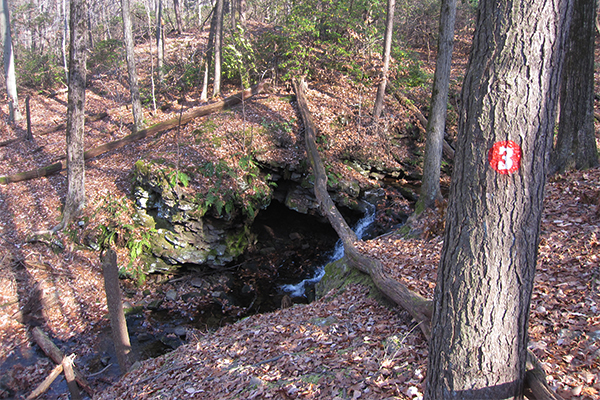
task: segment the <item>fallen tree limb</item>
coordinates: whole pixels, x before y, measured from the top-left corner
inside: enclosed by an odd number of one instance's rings
[[[33,339],[49,358],[50,358],[57,364],[62,364],[63,360],[65,357],[63,353],[39,327],[34,327],[31,332]],[[73,365],[73,370],[77,383],[93,398],[94,393],[83,374]]]
[[[59,375],[63,372],[63,368],[62,364],[58,364],[44,380],[44,381],[37,386],[36,389],[27,396],[26,400],[32,400],[44,393],[50,386]]]
[[[307,152],[315,178],[314,187],[315,195],[323,211],[338,234],[344,245],[345,257],[351,266],[370,275],[378,289],[387,297],[406,310],[421,324],[420,326],[427,339],[430,335],[430,323],[432,312],[432,302],[411,291],[404,285],[386,276],[381,263],[377,260],[359,253],[354,244],[357,240],[355,233],[350,228],[331,199],[327,191],[327,177],[326,172],[317,149],[316,140],[316,128],[314,123],[305,98],[306,83],[302,80],[294,82],[298,105],[304,123]]]
[[[539,361],[533,352],[528,349],[527,360],[527,369],[525,383],[527,389],[525,393],[526,397],[532,400],[563,400],[563,398],[554,392],[552,390],[547,383],[546,376],[544,371]]]
[[[250,88],[239,92],[220,101],[191,110],[178,117],[156,124],[150,127],[124,137],[120,139],[97,147],[86,151],[83,156],[85,160],[91,159],[109,151],[123,147],[128,144],[155,134],[160,133],[178,126],[179,124],[184,125],[196,118],[202,117],[232,106],[257,94],[262,93],[268,89],[268,83],[264,81]],[[47,176],[60,172],[66,167],[66,161],[62,160],[51,165],[20,173],[0,177],[0,184],[5,184]]]

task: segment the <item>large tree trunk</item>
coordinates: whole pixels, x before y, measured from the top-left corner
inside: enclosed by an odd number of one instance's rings
[[[67,116],[66,140],[67,144],[67,194],[63,211],[62,221],[54,230],[61,229],[69,224],[83,209],[85,205],[85,176],[84,153],[85,98],[86,78],[86,50],[85,17],[87,13],[87,4],[85,0],[71,0],[70,15],[70,33],[69,86]]]
[[[18,100],[16,78],[14,59],[14,51],[12,41],[8,0],[0,0],[0,34],[2,35],[4,60],[4,73],[8,98],[9,112],[9,123],[23,119],[19,109]]]
[[[381,81],[378,87],[374,109],[373,115],[376,120],[381,116],[385,94],[390,60],[392,39],[394,20],[395,0],[388,0],[387,7],[386,26],[385,33],[384,48],[383,65],[381,75]]]
[[[453,47],[455,18],[456,14],[456,0],[442,0],[440,16],[437,60],[432,92],[431,108],[426,129],[426,142],[423,167],[423,174],[420,198],[416,208],[418,214],[422,209],[433,207],[436,200],[441,200],[440,179],[440,174],[444,140],[445,124],[447,112],[447,104]]]
[[[492,0],[481,0],[471,56],[463,87],[463,107],[460,118],[456,153],[443,247],[436,286],[425,399],[522,399],[526,372],[529,308],[534,279],[547,164],[556,114],[562,60],[570,10],[567,1],[500,2]]]
[[[572,169],[587,169],[598,165],[598,155],[595,137],[594,118],[594,55],[595,43],[594,36],[595,30],[596,0],[573,0],[574,13],[569,36],[569,41],[561,87],[560,112],[558,130],[556,143],[552,153],[550,173],[562,172]]]
[[[215,12],[215,17],[214,21],[216,25],[215,27],[214,46],[214,71],[213,92],[213,96],[217,96],[221,94],[222,63],[222,53],[223,31],[223,0],[217,0]]]
[[[134,123],[132,130],[135,132],[143,128],[143,113],[141,104],[136,66],[134,47],[134,41],[132,31],[132,26],[130,4],[130,0],[121,0],[123,24],[123,29],[129,80],[133,119]]]

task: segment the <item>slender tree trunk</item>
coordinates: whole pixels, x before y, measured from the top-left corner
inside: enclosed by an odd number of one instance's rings
[[[444,140],[445,124],[447,112],[447,104],[453,47],[456,10],[456,0],[442,0],[441,5],[438,45],[438,51],[432,93],[431,109],[426,129],[426,143],[423,168],[423,174],[420,199],[416,209],[418,214],[422,209],[433,207],[436,201],[442,198],[440,187],[440,174]]]
[[[141,104],[136,66],[132,28],[130,5],[130,0],[121,0],[122,9],[123,27],[127,63],[131,98],[132,110],[134,124],[133,131],[135,132],[143,128],[143,113]]]
[[[120,369],[122,374],[126,373],[130,365],[129,355],[131,348],[126,321],[124,313],[119,284],[117,258],[115,251],[109,248],[101,254],[102,269],[103,273],[105,289],[111,324],[113,341]]]
[[[156,21],[157,25],[156,32],[157,56],[157,62],[158,78],[160,83],[164,83],[164,38],[162,10],[162,0],[157,0],[156,11]]]
[[[84,118],[86,78],[86,49],[85,20],[87,5],[86,0],[71,0],[70,11],[70,46],[69,69],[69,83],[66,138],[67,148],[67,194],[63,211],[62,221],[54,230],[62,229],[70,223],[83,209],[85,205],[85,179],[84,156],[84,130],[85,122]]]
[[[151,81],[151,91],[152,95],[153,107],[155,113],[157,109],[156,100],[155,86],[154,65],[153,52],[152,45],[152,41],[149,41],[150,53],[150,59],[151,73],[150,77]],[[145,8],[147,16],[148,24],[148,34],[150,38],[151,36],[152,25],[151,20],[150,7],[148,3],[145,3]]]
[[[202,88],[201,97],[201,101],[207,101],[208,97],[208,85],[209,79],[210,69],[212,65],[213,51],[214,47],[217,28],[216,15],[217,15],[216,10],[217,6],[216,3],[211,12],[212,16],[207,47],[205,53],[204,61],[203,63],[204,71]]]
[[[574,0],[573,19],[569,35],[569,42],[562,80],[558,131],[555,146],[552,152],[550,173],[562,172],[572,169],[587,169],[598,165],[598,154],[595,137],[594,116],[594,63],[595,35],[596,0]]]
[[[570,13],[568,0],[556,1],[504,2],[481,0],[471,56],[462,91],[463,100],[444,242],[436,284],[425,399],[522,399],[526,372],[529,309],[535,271],[545,180],[555,121],[565,41]]]
[[[173,0],[174,9],[175,17],[176,17],[177,33],[180,34],[183,32],[183,27],[181,15],[179,0]]]
[[[378,88],[375,104],[373,115],[377,120],[381,115],[385,94],[390,60],[394,20],[395,0],[388,0],[387,7],[387,11],[385,35],[383,65],[381,76],[381,81]]]
[[[0,0],[0,27],[3,42],[4,66],[4,73],[8,98],[9,112],[9,122],[13,122],[21,120],[22,116],[19,109],[17,90],[16,77],[14,59],[14,50],[12,40],[9,9],[8,4],[8,0]]]
[[[69,36],[69,21],[67,11],[67,0],[62,0],[62,5],[63,27],[63,32],[61,44],[62,46],[63,65],[66,81],[68,85],[69,78],[69,74],[67,50],[66,46],[67,40]]]
[[[215,21],[216,25],[215,28],[214,51],[214,70],[213,93],[215,97],[221,94],[221,86],[222,64],[222,51],[223,29],[223,0],[217,0],[215,12]]]

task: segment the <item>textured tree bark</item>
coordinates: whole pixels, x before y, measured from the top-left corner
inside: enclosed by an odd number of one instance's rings
[[[181,15],[179,0],[173,0],[174,10],[176,21],[177,29],[177,33],[180,34],[183,32],[183,27]]]
[[[440,185],[440,175],[444,141],[445,124],[447,112],[447,104],[454,36],[454,29],[456,13],[456,0],[442,0],[441,5],[438,42],[438,52],[432,92],[431,110],[426,128],[426,142],[423,167],[423,174],[420,197],[416,209],[418,214],[422,209],[434,207],[436,200],[442,200]]]
[[[386,27],[385,31],[384,50],[383,65],[381,75],[381,81],[378,87],[374,109],[373,115],[376,120],[381,116],[385,94],[390,60],[392,39],[395,7],[395,0],[388,0],[387,6]]]
[[[10,23],[10,17],[8,4],[8,0],[0,0],[0,34],[2,35],[3,43],[3,51],[4,73],[8,98],[9,112],[9,122],[20,121],[22,118],[19,108],[18,101],[14,56]]]
[[[132,33],[132,26],[130,4],[130,0],[121,0],[123,24],[123,30],[126,52],[126,56],[131,99],[133,119],[134,123],[133,129],[134,133],[143,128],[143,113],[141,104],[135,58],[133,34]]]
[[[148,136],[160,133],[178,126],[186,124],[192,120],[235,105],[257,94],[262,93],[268,90],[268,84],[264,81],[250,88],[239,92],[220,101],[188,111],[187,113],[182,114],[181,118],[177,117],[154,125],[146,129],[144,129],[120,139],[97,147],[89,150],[84,153],[84,160],[91,159],[108,151],[117,149]],[[66,162],[62,161],[47,166],[28,171],[7,176],[0,177],[0,184],[5,184],[27,180],[51,175],[59,172],[65,168]]]
[[[126,373],[130,365],[129,355],[131,348],[120,292],[118,275],[117,256],[113,249],[107,249],[101,254],[101,258],[105,289],[111,324],[113,340],[120,369],[122,374]]]
[[[597,14],[596,9],[596,0],[574,0],[573,18],[569,35],[569,42],[562,81],[560,103],[560,112],[557,137],[555,146],[552,152],[550,173],[562,172],[573,169],[585,169],[594,167],[598,165],[598,154],[595,137],[594,116],[594,56],[595,42],[594,38],[595,28],[594,21]]]
[[[481,0],[471,56],[463,87],[463,99],[444,241],[435,293],[425,399],[522,399],[526,372],[529,309],[534,277],[546,172],[556,113],[564,47],[570,12],[568,1],[501,2]]]
[[[84,118],[86,79],[86,50],[85,17],[87,13],[87,4],[85,0],[71,0],[70,13],[70,32],[69,83],[66,138],[67,148],[67,193],[61,223],[52,230],[61,229],[70,223],[83,209],[85,205],[85,176],[84,153],[84,130],[85,122]]]

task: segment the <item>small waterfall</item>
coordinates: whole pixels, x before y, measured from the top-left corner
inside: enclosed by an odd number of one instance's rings
[[[322,279],[325,273],[325,265],[338,260],[344,256],[344,248],[341,239],[338,239],[332,252],[325,263],[317,267],[312,277],[303,280],[296,284],[287,284],[281,286],[281,290],[289,294],[291,298],[305,296],[305,291],[306,287],[314,286],[317,283]],[[375,220],[375,215],[376,207],[369,203],[365,203],[366,207],[365,215],[357,222],[353,229],[358,239],[362,240],[366,234],[367,230]]]

